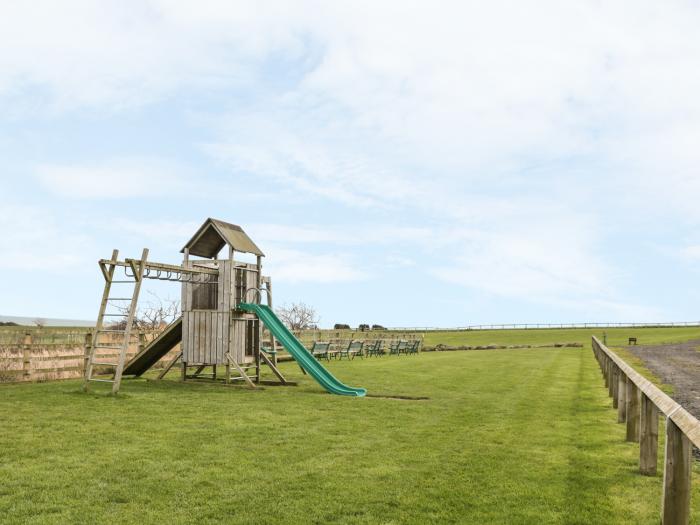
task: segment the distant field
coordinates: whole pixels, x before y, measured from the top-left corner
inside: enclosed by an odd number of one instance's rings
[[[629,337],[636,337],[639,344],[656,344],[686,341],[693,339],[700,339],[700,327],[673,327],[669,328],[612,328],[608,329],[590,328],[562,329],[537,329],[450,331],[433,331],[424,333],[424,345],[431,346],[442,344],[454,346],[465,345],[469,346],[495,344],[500,345],[525,344],[545,344],[578,342],[590,347],[591,336],[595,335],[602,340],[604,331],[607,333],[608,346],[626,346]]]

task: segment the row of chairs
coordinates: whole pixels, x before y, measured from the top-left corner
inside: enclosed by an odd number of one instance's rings
[[[399,355],[403,354],[410,355],[419,353],[420,340],[418,339],[412,341],[400,340],[395,340],[390,342],[388,348],[385,348],[383,339],[377,339],[376,341],[365,343],[365,341],[354,340],[345,345],[338,347],[332,343],[328,342],[315,341],[310,351],[318,359],[324,359],[329,360],[333,358],[341,360],[345,357],[349,360],[359,357],[361,358],[374,356],[379,357],[387,354],[387,349],[389,355]]]

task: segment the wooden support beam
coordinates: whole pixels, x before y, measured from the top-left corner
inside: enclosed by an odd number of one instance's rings
[[[227,359],[232,366],[237,370],[240,375],[248,384],[250,388],[255,389],[257,388],[255,384],[239,365],[235,361],[228,353],[227,355]]]
[[[627,380],[625,374],[618,370],[618,383],[616,388],[617,396],[618,420],[617,418],[618,423],[624,423],[626,420],[626,409],[627,407],[626,402],[627,384]]]
[[[640,426],[640,474],[652,476],[656,474],[658,457],[659,411],[657,407],[654,403],[647,395],[642,393],[641,395]]]
[[[262,351],[260,351],[260,358],[269,366],[272,371],[284,385],[287,381],[279,370],[268,356]]]
[[[641,393],[632,380],[626,377],[626,392],[625,396],[626,412],[626,440],[632,442],[639,442],[640,411],[640,395]]]
[[[664,469],[663,484],[664,489],[662,502],[661,521],[662,525],[685,525],[689,523],[690,509],[690,498],[692,462],[690,441],[671,419],[667,416],[666,426],[665,465]]]
[[[156,379],[158,380],[162,380],[165,376],[182,356],[182,352],[179,352],[166,366],[159,374]]]

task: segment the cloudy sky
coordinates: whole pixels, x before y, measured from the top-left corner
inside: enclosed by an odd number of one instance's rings
[[[273,279],[276,304],[303,301],[318,308],[322,324],[370,322],[394,326],[462,326],[477,323],[700,320],[700,6],[690,1],[330,2],[116,1],[12,2],[0,2],[0,314],[88,319],[96,316],[103,281],[95,261],[118,247],[125,256],[137,256],[146,245],[155,261],[179,263],[179,250],[204,219],[209,216],[240,224],[266,253],[265,268]],[[179,295],[175,284],[161,294]]]

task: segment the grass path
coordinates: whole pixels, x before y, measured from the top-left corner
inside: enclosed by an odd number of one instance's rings
[[[0,520],[4,523],[91,523],[113,521],[121,523],[218,523],[584,523],[656,523],[662,479],[636,475],[637,447],[624,442],[624,425],[618,425],[590,349],[535,349],[493,351],[428,353],[415,357],[388,358],[330,364],[332,371],[349,384],[367,387],[371,394],[425,396],[430,400],[410,401],[382,398],[351,399],[327,395],[290,363],[283,366],[301,385],[294,388],[274,387],[256,391],[194,383],[127,381],[119,398],[80,394],[78,382],[0,386],[0,413],[5,414],[0,436]],[[700,506],[700,487],[695,483],[693,498]]]

